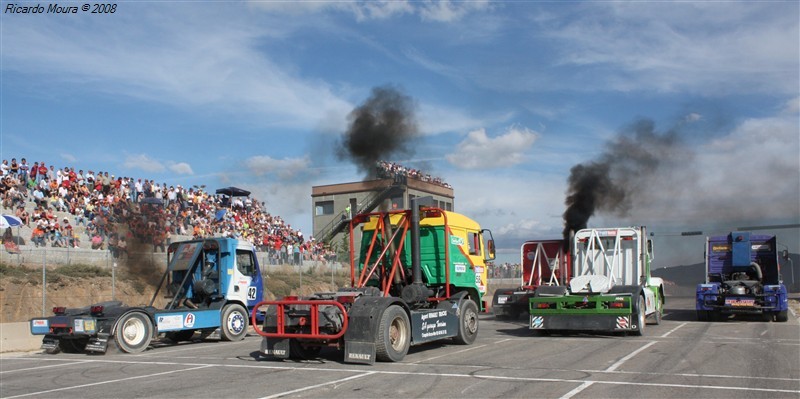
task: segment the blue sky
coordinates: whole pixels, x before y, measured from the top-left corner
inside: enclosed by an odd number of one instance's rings
[[[656,171],[638,180],[628,212],[600,212],[589,220],[589,226],[646,225],[657,234],[660,266],[702,261],[700,238],[677,238],[674,233],[691,229],[720,234],[738,227],[800,223],[800,5],[797,1],[751,2],[459,2],[451,1],[301,2],[153,1],[119,3],[111,15],[0,14],[2,91],[0,109],[0,156],[36,160],[183,185],[205,184],[212,189],[232,184],[252,191],[270,210],[304,232],[311,232],[311,186],[359,180],[364,176],[351,162],[335,157],[337,146],[348,126],[348,114],[369,97],[374,87],[392,86],[412,99],[420,136],[410,153],[391,160],[438,175],[455,187],[457,209],[493,231],[504,260],[516,259],[523,239],[560,236],[570,167],[602,157],[616,137],[640,120],[651,120],[656,135],[674,132],[690,157],[667,158]],[[800,251],[798,228],[772,231],[793,252]]]

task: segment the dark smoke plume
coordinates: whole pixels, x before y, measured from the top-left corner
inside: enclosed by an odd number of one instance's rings
[[[338,154],[341,159],[350,159],[369,177],[374,176],[377,162],[381,160],[390,160],[393,155],[402,154],[408,156],[412,155],[413,144],[418,134],[418,129],[414,114],[414,104],[410,97],[389,86],[373,88],[371,95],[366,101],[351,112],[348,117],[350,125],[343,138],[341,147]]]
[[[588,220],[597,212],[606,212],[622,217],[626,216],[637,206],[648,198],[647,191],[658,186],[660,178],[668,175],[668,169],[686,162],[692,158],[692,153],[681,141],[676,131],[672,130],[660,134],[654,130],[654,123],[650,120],[639,120],[621,131],[619,135],[605,145],[606,149],[596,160],[574,166],[568,180],[568,189],[566,201],[567,208],[563,216],[565,223],[563,233],[565,240],[569,238],[570,232],[587,227]],[[669,187],[660,187],[667,194]]]

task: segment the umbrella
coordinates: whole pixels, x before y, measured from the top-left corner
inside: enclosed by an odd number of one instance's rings
[[[231,197],[244,196],[248,196],[252,193],[246,190],[230,186],[232,187],[221,188],[216,190],[216,194],[221,194],[226,195]]]
[[[215,219],[218,221],[222,220],[224,217],[227,211],[227,209],[222,209],[215,212]]]
[[[0,215],[0,229],[4,229],[9,227],[13,227],[20,226],[23,224],[21,220],[17,217],[12,215]]]

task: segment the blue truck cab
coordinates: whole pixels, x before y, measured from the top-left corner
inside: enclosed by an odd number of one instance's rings
[[[749,232],[732,232],[725,236],[711,236],[706,238],[705,282],[698,284],[696,291],[696,308],[698,321],[722,320],[732,315],[742,314],[761,315],[764,320],[783,322],[788,320],[788,301],[787,290],[781,279],[776,237],[771,235],[756,235]]]

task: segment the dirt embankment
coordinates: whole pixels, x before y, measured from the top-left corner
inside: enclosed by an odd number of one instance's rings
[[[34,316],[51,315],[54,306],[81,307],[105,301],[118,300],[129,305],[145,305],[150,303],[157,283],[153,285],[151,276],[139,276],[126,272],[121,272],[114,276],[106,270],[87,266],[68,266],[46,271],[46,285],[42,284],[42,269],[0,265],[0,323],[27,321]],[[334,275],[334,285],[331,284],[331,275],[317,272],[301,276],[294,270],[288,267],[285,271],[271,272],[265,276],[266,284],[265,299],[274,299],[289,295],[305,295],[317,292],[335,291],[338,287],[349,283],[349,278],[342,275]],[[167,299],[163,298],[162,291],[156,299],[155,306],[160,307],[165,306]],[[43,287],[46,287],[45,294],[43,299]]]

